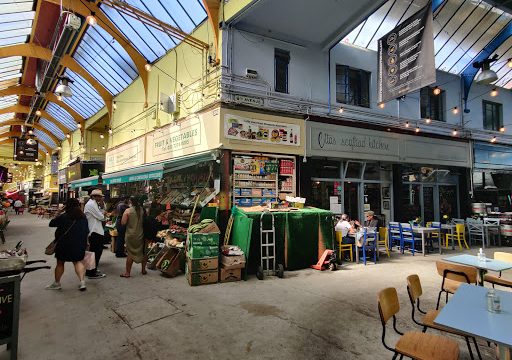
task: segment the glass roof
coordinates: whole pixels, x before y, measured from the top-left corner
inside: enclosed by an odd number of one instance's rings
[[[0,97],[0,109],[3,109],[16,104],[18,100],[18,96],[16,95],[9,95],[11,96]]]
[[[178,41],[172,38],[167,34],[148,26],[137,20],[107,6],[102,6],[101,8],[107,16],[133,44],[146,59],[152,62],[164,55],[167,51],[177,45]],[[188,34],[208,16],[200,0],[155,0],[151,1],[131,0],[126,0],[127,3],[145,12],[162,21],[180,29]]]
[[[65,138],[65,134],[57,127],[57,125],[50,121],[44,118],[40,118],[39,120],[39,124],[50,131],[52,133],[58,138],[62,140]]]
[[[66,127],[72,131],[76,130],[78,127],[77,128],[77,123],[74,119],[65,109],[61,107],[57,104],[53,103],[50,102],[46,107],[46,111],[65,126]]]
[[[3,121],[9,120],[13,119],[15,114],[13,113],[7,113],[3,114],[0,114],[0,122]]]
[[[34,135],[43,142],[52,148],[58,147],[57,146],[57,144],[44,132],[37,129],[34,129]]]
[[[473,60],[477,55],[512,19],[511,15],[483,1],[447,0],[434,15],[434,42],[436,67],[441,70],[456,74],[460,74],[467,66],[471,66]],[[428,0],[388,0],[386,3],[347,35],[343,42],[377,51],[377,40],[427,4]],[[512,87],[511,81],[512,75],[506,65],[507,59],[512,57],[512,43],[509,38],[496,52],[501,58],[490,67],[498,73],[499,79],[495,84],[508,88]]]
[[[63,97],[63,101],[70,106],[84,118],[89,118],[101,109],[104,105],[103,100],[97,91],[84,79],[79,75],[66,68],[65,75],[74,81],[71,85],[74,95],[70,97]]]

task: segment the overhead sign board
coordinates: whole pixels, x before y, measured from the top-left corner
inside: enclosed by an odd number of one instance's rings
[[[16,138],[14,144],[14,154],[13,159],[19,161],[35,161],[38,157],[38,141],[36,140],[30,139],[30,143],[26,143],[29,139]]]
[[[378,102],[386,102],[398,98],[435,82],[436,78],[432,19],[432,5],[430,0],[427,5],[378,40]]]
[[[145,161],[145,137],[139,138],[121,145],[113,149],[107,151],[106,155],[105,172],[109,173],[126,169],[137,166],[143,165]]]

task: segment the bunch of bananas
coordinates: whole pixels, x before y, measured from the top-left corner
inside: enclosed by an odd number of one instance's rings
[[[205,219],[200,222],[200,223],[192,225],[188,228],[188,233],[196,233],[198,232],[209,225],[211,223],[215,221],[211,219]]]

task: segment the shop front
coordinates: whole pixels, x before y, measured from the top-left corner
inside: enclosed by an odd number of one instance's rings
[[[474,159],[473,172],[473,193],[472,202],[490,204],[491,210],[497,212],[508,212],[512,211],[512,147],[503,145],[490,144],[479,142],[475,142],[473,148]]]
[[[391,221],[407,221],[419,216],[424,222],[439,221],[444,214],[453,217],[459,217],[466,203],[463,193],[467,191],[466,182],[467,170],[470,165],[469,146],[467,142],[394,133],[383,131],[357,128],[310,121],[307,125],[307,141],[306,158],[301,167],[301,196],[308,198],[311,205],[330,210],[336,214],[348,213],[352,219],[363,219],[364,211],[373,211],[383,223]]]

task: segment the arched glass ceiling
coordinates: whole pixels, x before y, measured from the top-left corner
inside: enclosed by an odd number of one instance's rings
[[[39,124],[52,133],[58,138],[62,141],[65,137],[65,134],[52,122],[44,118],[40,118],[39,120]]]
[[[18,99],[18,96],[16,95],[12,95],[8,96],[0,97],[0,109],[3,109],[16,104]]]
[[[129,85],[138,75],[136,67],[131,59],[126,52],[115,39],[99,26],[95,26],[88,29],[83,38],[74,55],[75,60],[110,91],[113,94],[117,94]]]
[[[7,113],[3,114],[0,114],[0,122],[13,119],[15,114],[13,113]]]
[[[170,49],[177,45],[178,41],[172,38],[165,33],[152,28],[133,18],[125,15],[115,9],[105,6],[101,6],[102,10],[116,26],[133,44],[145,58],[152,62],[164,55]],[[208,16],[200,0],[156,0],[152,1],[130,0],[126,0],[127,3],[155,17],[162,21],[178,28],[187,33],[189,33]]]
[[[52,148],[52,149],[57,147],[57,145],[45,132],[35,129],[34,130],[34,135],[43,142]]]
[[[471,65],[477,54],[508,24],[512,21],[511,15],[483,1],[446,0],[434,17],[434,35],[435,59],[436,67],[441,70],[456,74],[460,74],[466,67]],[[385,4],[346,36],[343,42],[377,51],[377,40],[427,4],[427,0],[388,0]],[[506,41],[496,53],[500,56],[499,60],[490,67],[498,73],[499,79],[495,84],[508,88],[512,88],[512,73],[506,65],[507,59],[512,58],[512,42]]]
[[[65,126],[66,127],[72,131],[76,130],[78,128],[76,122],[72,116],[64,109],[58,105],[52,102],[48,103],[46,107],[46,111]]]
[[[71,86],[73,90],[73,96],[69,97],[63,97],[63,101],[70,106],[82,116],[87,119],[92,116],[104,106],[103,100],[97,91],[84,79],[79,75],[66,68],[65,75],[74,81]]]

